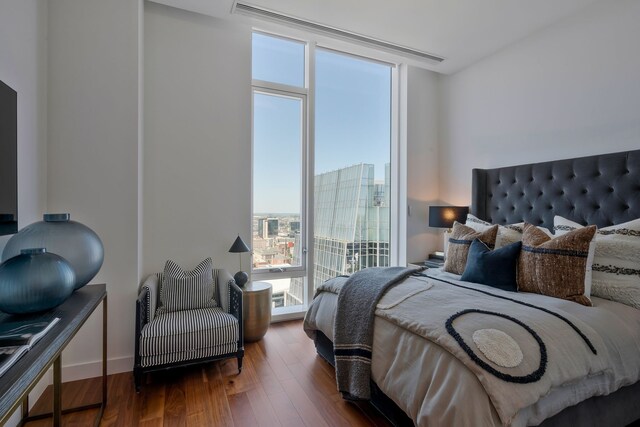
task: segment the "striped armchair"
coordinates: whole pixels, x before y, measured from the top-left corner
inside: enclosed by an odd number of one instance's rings
[[[222,269],[213,269],[216,299],[220,306],[218,307],[158,313],[160,302],[160,291],[162,287],[163,273],[152,274],[142,284],[136,301],[135,350],[134,375],[136,391],[140,391],[143,373],[227,358],[236,357],[238,361],[238,373],[242,368],[242,360],[244,353],[242,319],[242,292],[228,272]]]

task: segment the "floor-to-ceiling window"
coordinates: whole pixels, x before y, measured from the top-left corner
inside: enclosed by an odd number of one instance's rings
[[[317,48],[315,59],[315,113],[314,224],[313,243],[314,247],[313,274],[315,287],[329,278],[354,272],[367,267],[390,265],[389,253],[390,241],[391,84],[392,66],[329,50]]]
[[[253,278],[270,282],[273,289],[272,305],[275,310],[291,309],[305,304],[305,278],[307,274],[306,258],[303,251],[306,245],[306,209],[307,112],[306,65],[307,45],[303,42],[254,32],[252,69],[253,81],[253,215],[252,245],[253,255]]]
[[[255,32],[253,38],[253,279],[269,281],[273,286],[272,304],[275,314],[305,308],[314,288],[328,278],[351,273],[366,267],[391,265],[392,238],[391,225],[393,123],[393,65],[319,47],[311,41],[296,40]]]

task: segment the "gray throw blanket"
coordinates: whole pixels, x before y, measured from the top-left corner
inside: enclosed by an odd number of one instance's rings
[[[392,286],[403,280],[417,270],[401,267],[373,267],[356,272],[348,278],[338,277],[325,282],[318,290],[328,289],[339,290],[334,333],[334,348],[336,375],[338,388],[344,399],[353,400],[370,400],[371,353],[373,338],[373,328],[376,305],[384,293]]]

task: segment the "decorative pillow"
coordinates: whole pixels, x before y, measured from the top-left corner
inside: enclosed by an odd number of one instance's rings
[[[509,244],[520,241],[522,240],[522,236],[524,229],[524,222],[505,225],[498,225],[498,235],[497,233],[495,248],[500,248]],[[490,227],[494,225],[486,221],[482,220],[471,214],[468,214],[465,225],[477,231],[484,231],[490,228]],[[537,227],[550,236],[552,236],[551,232],[542,227]]]
[[[596,244],[595,253],[592,269],[592,295],[616,301],[640,309],[640,218],[625,223],[598,229],[595,239]],[[554,219],[554,232],[559,235],[565,234],[576,229],[582,229],[584,226],[557,215]]]
[[[591,265],[593,261],[594,247],[592,243],[596,230],[596,226],[591,226],[571,232],[553,239],[535,226],[525,223],[522,245],[518,267],[518,290],[546,295],[576,302],[586,306],[591,306],[589,295],[591,279]]]
[[[186,271],[169,259],[165,265],[163,283],[160,294],[160,298],[162,306],[158,309],[160,313],[211,307],[217,307],[214,292],[215,288],[213,279],[212,264],[211,258],[207,258],[201,262],[191,271]]]
[[[471,244],[468,255],[466,267],[462,275],[461,280],[470,282],[479,283],[507,291],[517,292],[517,266],[522,242],[515,242],[492,251],[488,246],[478,239],[475,239]]]
[[[479,232],[458,222],[454,222],[452,233],[449,238],[447,252],[444,265],[444,271],[450,272],[456,274],[462,274],[467,263],[467,259],[469,248],[474,239],[479,239],[489,247],[494,248],[498,228],[497,224],[484,231]]]

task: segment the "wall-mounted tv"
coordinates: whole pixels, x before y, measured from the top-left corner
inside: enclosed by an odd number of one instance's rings
[[[0,235],[12,234],[17,232],[18,224],[18,190],[17,186],[18,182],[17,171],[17,92],[0,80]]]

